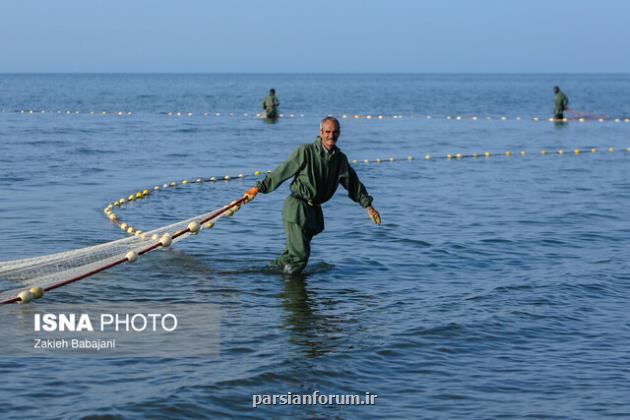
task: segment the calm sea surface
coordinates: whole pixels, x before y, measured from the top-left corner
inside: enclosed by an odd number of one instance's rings
[[[81,248],[123,237],[101,213],[104,206],[133,192],[169,181],[264,171],[283,161],[298,144],[311,142],[318,133],[318,121],[328,113],[343,118],[339,147],[348,155],[382,215],[383,225],[373,227],[364,210],[347,198],[342,188],[324,207],[326,231],[314,239],[312,257],[304,278],[286,278],[257,271],[284,248],[281,210],[289,182],[271,195],[260,195],[231,219],[222,219],[213,230],[181,242],[165,252],[152,253],[134,265],[125,265],[47,294],[46,303],[126,303],[213,304],[219,309],[219,354],[213,357],[157,358],[67,358],[0,357],[1,418],[79,418],[87,415],[120,418],[250,417],[255,418],[574,418],[630,417],[630,244],[630,154],[624,151],[630,142],[630,75],[0,75],[0,261]],[[189,185],[118,211],[122,218],[147,230],[215,209],[241,196],[254,180]],[[325,394],[379,394],[374,406],[252,406],[252,394],[311,393],[316,390]],[[588,121],[555,125],[546,121],[553,111],[552,87],[557,83],[569,95],[571,107]],[[255,118],[266,91],[276,88],[284,117],[272,125]],[[446,154],[488,152],[491,158],[445,160]],[[397,161],[365,164],[361,161],[392,158]],[[0,310],[14,312],[26,310],[13,304]]]

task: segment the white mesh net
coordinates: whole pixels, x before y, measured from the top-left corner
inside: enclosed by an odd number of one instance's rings
[[[34,287],[45,289],[58,283],[79,277],[92,275],[113,263],[125,258],[130,251],[140,253],[158,242],[153,235],[162,236],[168,233],[172,238],[176,233],[186,230],[191,222],[195,221],[199,223],[204,222],[201,229],[223,217],[226,213],[216,214],[221,210],[215,210],[192,218],[146,232],[146,240],[138,236],[134,236],[90,247],[43,256],[24,259],[0,262],[0,302],[13,298],[21,291]],[[176,237],[171,241],[176,242],[188,237],[191,233],[187,232]]]

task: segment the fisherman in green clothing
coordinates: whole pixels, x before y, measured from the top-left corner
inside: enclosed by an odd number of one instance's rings
[[[554,86],[553,91],[555,95],[554,100],[554,120],[564,120],[564,113],[568,108],[568,103],[569,101],[567,96],[562,92],[558,86]]]
[[[270,119],[274,119],[278,118],[277,109],[280,103],[275,95],[275,89],[271,88],[268,94],[263,101],[262,106],[265,111],[266,118]]]
[[[310,254],[310,243],[313,237],[324,230],[324,221],[321,205],[331,198],[340,184],[347,190],[350,198],[367,210],[368,215],[376,225],[381,223],[380,213],[371,206],[373,200],[349,163],[347,157],[336,145],[340,132],[340,124],[336,118],[327,117],[322,120],[320,127],[320,134],[312,144],[303,144],[292,153],[287,160],[266,176],[264,180],[245,193],[246,200],[251,201],[258,192],[269,193],[278,188],[285,180],[294,177],[290,187],[290,196],[286,199],[283,210],[283,221],[287,239],[286,249],[272,264],[287,274],[299,273],[306,267]]]

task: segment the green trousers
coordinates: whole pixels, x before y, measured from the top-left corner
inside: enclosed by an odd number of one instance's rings
[[[286,243],[286,247],[283,253],[276,259],[274,263],[285,272],[289,274],[297,274],[303,271],[307,264],[310,256],[310,243],[314,235],[302,229],[298,224],[290,222],[285,222],[284,225],[287,239]]]
[[[315,207],[310,206],[301,201],[289,196],[285,202],[283,210],[283,222],[286,235],[286,247],[284,251],[273,263],[285,272],[289,274],[297,274],[304,270],[308,262],[311,250],[310,243],[313,237],[324,230],[323,215],[319,206]]]
[[[273,119],[277,118],[278,116],[276,108],[266,108],[265,110],[266,118]]]

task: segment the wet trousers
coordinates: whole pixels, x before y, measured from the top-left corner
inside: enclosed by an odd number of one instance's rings
[[[280,266],[287,274],[296,274],[302,272],[307,265],[311,250],[310,243],[314,235],[297,224],[292,222],[284,222],[284,226],[286,235],[286,247],[284,251],[275,261],[275,265]]]
[[[277,118],[278,116],[276,108],[266,108],[265,110],[266,118],[273,119]]]
[[[284,251],[273,263],[287,273],[292,274],[300,273],[307,265],[311,250],[310,243],[313,237],[324,230],[323,214],[319,206],[310,206],[305,202],[294,197],[289,196],[285,202],[283,210],[283,222],[286,235],[286,247]]]

